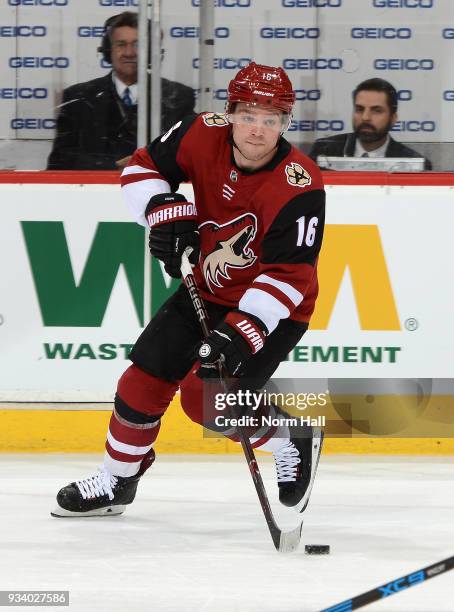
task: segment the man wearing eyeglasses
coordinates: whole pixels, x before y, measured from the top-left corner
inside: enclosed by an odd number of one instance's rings
[[[108,19],[105,24],[105,32],[99,49],[105,62],[112,65],[112,71],[104,77],[71,86],[64,90],[57,121],[57,133],[48,161],[47,169],[109,170],[123,167],[137,146],[137,113],[138,91],[137,78],[138,56],[138,22],[136,13],[126,11]],[[177,82],[161,79],[162,96],[161,123],[164,132],[182,118],[194,112],[194,92],[191,88]]]

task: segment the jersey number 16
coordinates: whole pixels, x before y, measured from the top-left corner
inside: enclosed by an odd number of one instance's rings
[[[316,228],[318,223],[318,217],[312,217],[307,224],[306,228],[306,218],[307,217],[303,216],[297,219],[298,227],[298,231],[297,246],[301,246],[305,245],[309,247],[313,246],[315,239],[316,232]]]

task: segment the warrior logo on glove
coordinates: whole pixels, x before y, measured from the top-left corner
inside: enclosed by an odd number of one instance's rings
[[[257,258],[254,252],[249,246],[256,236],[257,220],[255,215],[247,213],[221,226],[212,221],[202,223],[199,229],[203,237],[203,242],[208,245],[207,252],[203,259],[202,269],[207,285],[214,294],[213,286],[223,287],[222,279],[231,280],[229,269],[239,269],[248,267],[253,265]]]
[[[218,363],[222,362],[225,372],[230,376],[241,376],[242,366],[248,362],[250,358],[263,348],[267,334],[266,326],[258,317],[238,310],[234,310],[229,312],[223,322],[214,330],[209,335],[199,349],[199,355],[200,367],[196,374],[202,379],[209,378],[219,378]]]
[[[153,210],[147,214],[147,221],[150,228],[157,225],[175,220],[185,219],[184,220],[192,219],[197,216],[197,211],[195,205],[189,202],[183,203],[180,205],[175,205],[174,200],[174,196],[167,197],[168,205],[165,204],[160,207]]]
[[[200,245],[197,221],[197,212],[194,204],[187,201],[185,197],[177,193],[163,193],[152,196],[145,211],[145,217],[150,227],[149,240],[149,246],[151,254],[164,263],[165,270],[172,277],[177,278],[181,277],[180,267],[182,254],[187,247],[191,247],[190,263],[198,264]]]

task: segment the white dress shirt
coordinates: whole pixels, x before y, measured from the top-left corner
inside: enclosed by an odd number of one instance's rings
[[[120,99],[123,99],[123,95],[126,89],[129,88],[129,92],[133,105],[137,104],[138,94],[138,87],[137,83],[131,85],[127,85],[122,82],[113,72],[112,77],[115,87]]]
[[[359,139],[360,138],[356,138],[354,157],[363,157],[366,152],[368,157],[386,157],[386,150],[388,146],[389,142],[389,134],[385,142],[385,143],[376,149],[368,151],[363,147]]]

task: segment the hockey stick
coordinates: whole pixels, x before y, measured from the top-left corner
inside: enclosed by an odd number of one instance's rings
[[[376,601],[381,600],[437,576],[454,568],[454,556],[450,557],[430,566],[421,569],[401,577],[397,579],[356,596],[331,607],[323,609],[321,612],[347,612],[360,608]]]
[[[303,521],[294,529],[284,533],[278,526],[275,521],[251,443],[248,437],[240,426],[237,426],[237,431],[240,441],[255,487],[269,530],[271,536],[276,549],[281,552],[290,552],[296,549],[300,541]],[[207,338],[210,333],[208,314],[204,303],[199,293],[188,257],[187,249],[183,254],[181,262],[181,271],[184,283],[190,296],[205,338]],[[220,368],[220,377],[221,383],[226,376],[221,363]]]

